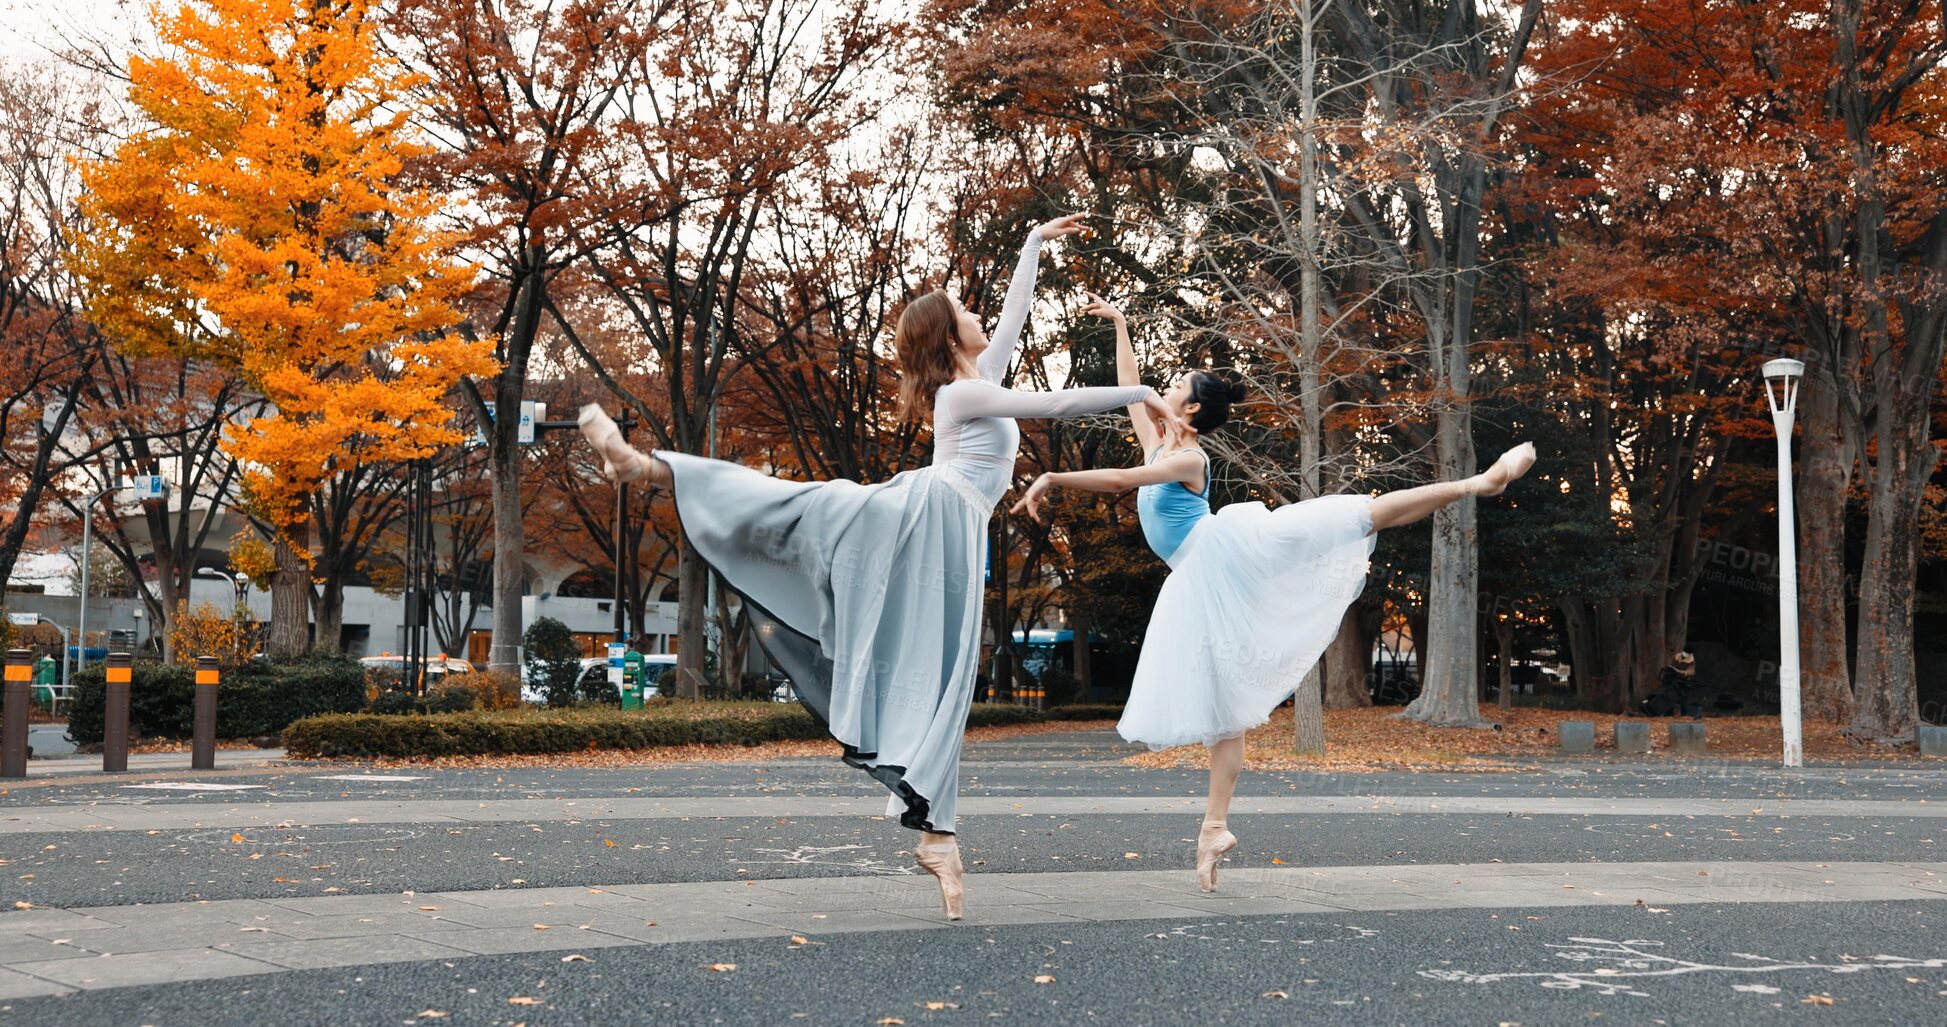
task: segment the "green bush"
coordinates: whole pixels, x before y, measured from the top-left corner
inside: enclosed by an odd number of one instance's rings
[[[828,736],[801,706],[771,703],[711,703],[654,701],[639,712],[589,707],[559,710],[478,711],[408,715],[342,714],[310,717],[285,728],[282,741],[291,756],[301,758],[389,758],[498,755],[539,755],[590,750],[621,750],[677,745],[753,745],[772,741],[821,739]],[[1042,712],[1025,707],[976,703],[969,712],[969,727],[1041,722]]]
[[[547,706],[558,707],[571,705],[576,699],[575,693],[582,653],[570,629],[560,620],[543,616],[529,626],[523,637],[526,667],[529,681],[546,697]]]
[[[217,735],[224,738],[245,738],[275,734],[293,721],[318,714],[355,711],[365,705],[364,675],[358,663],[342,656],[314,655],[225,669],[218,687]],[[194,668],[185,665],[139,662],[133,668],[130,696],[130,731],[139,738],[188,739],[193,728]],[[102,741],[105,704],[105,670],[99,663],[74,676],[74,702],[70,708],[68,735],[76,744],[91,745]]]
[[[424,695],[416,696],[403,690],[383,691],[365,707],[364,712],[381,715],[419,715],[441,713],[463,712],[481,708],[480,698],[475,689],[463,682],[442,684],[429,689]]]

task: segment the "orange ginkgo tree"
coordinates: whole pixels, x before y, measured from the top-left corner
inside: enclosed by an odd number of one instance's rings
[[[126,352],[179,354],[233,371],[270,401],[272,411],[233,432],[226,445],[242,463],[252,511],[277,530],[278,568],[273,586],[272,651],[297,651],[308,647],[309,570],[306,501],[328,477],[358,463],[414,459],[461,438],[450,426],[449,390],[463,377],[494,373],[489,344],[459,337],[457,305],[470,287],[474,269],[453,258],[453,241],[430,227],[436,199],[409,176],[421,148],[409,138],[411,77],[377,45],[370,0],[194,0],[152,10],[161,50],[129,60],[129,100],[145,123],[113,152],[84,166],[86,232],[76,254],[95,323]]]

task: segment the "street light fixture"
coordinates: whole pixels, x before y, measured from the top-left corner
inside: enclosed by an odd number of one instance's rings
[[[195,572],[197,576],[219,578],[227,581],[232,585],[236,596],[232,617],[240,623],[245,609],[246,593],[249,586],[249,580],[241,575],[233,575],[213,567],[204,566],[198,568]]]
[[[1796,403],[1806,364],[1796,359],[1774,359],[1763,364],[1767,400],[1776,431],[1777,447],[1779,565],[1778,569],[1778,591],[1781,647],[1779,674],[1780,709],[1784,767],[1802,767],[1801,679],[1792,469],[1790,447]]]

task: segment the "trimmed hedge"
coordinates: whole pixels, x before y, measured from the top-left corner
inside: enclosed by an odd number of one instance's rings
[[[641,711],[593,708],[466,712],[422,715],[347,714],[310,717],[290,724],[283,732],[283,744],[290,756],[300,758],[539,755],[590,750],[620,750],[679,745],[753,745],[774,741],[826,739],[827,734],[806,710],[793,704],[653,703]],[[1035,723],[1050,719],[1049,713],[1020,706],[975,703],[969,713],[969,727]]]
[[[357,662],[345,657],[317,655],[223,670],[217,704],[217,736],[224,738],[245,738],[276,734],[292,721],[324,713],[346,712],[362,708],[366,701],[363,670]],[[194,668],[184,665],[138,662],[133,669],[130,696],[130,729],[133,736],[145,738],[187,739],[193,727]],[[105,702],[105,669],[98,664],[74,675],[74,701],[69,711],[68,737],[78,745],[97,745],[103,738]]]
[[[1048,708],[1044,713],[1049,721],[1072,721],[1119,720],[1123,711],[1122,705],[1108,704],[1072,704]]]

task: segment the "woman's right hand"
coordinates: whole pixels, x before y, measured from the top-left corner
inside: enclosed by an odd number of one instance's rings
[[[1081,223],[1088,215],[1079,213],[1069,215],[1046,222],[1036,230],[1043,241],[1051,241],[1063,236],[1079,234],[1085,230]]]
[[[1125,322],[1125,315],[1118,307],[1094,293],[1085,292],[1088,303],[1081,308],[1080,313],[1102,317],[1118,324]]]
[[[1034,480],[1021,499],[1009,511],[1016,514],[1024,512],[1037,523],[1044,523],[1040,508],[1052,486],[1051,478],[1046,472]]]

